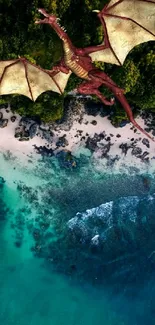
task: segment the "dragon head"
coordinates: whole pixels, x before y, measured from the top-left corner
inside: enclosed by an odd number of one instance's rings
[[[42,19],[37,19],[35,22],[35,24],[44,24],[42,23],[47,24],[51,24],[51,25],[55,23],[57,21],[57,17],[55,15],[51,15],[47,13],[44,9],[39,8],[38,11],[39,12],[46,18]]]
[[[61,27],[59,21],[60,19],[58,18],[54,15],[49,14],[43,9],[38,9],[38,13],[39,12],[44,15],[45,18],[43,19],[37,19],[35,22],[35,24],[50,24],[51,26],[56,32],[61,39],[64,39],[66,35],[66,33],[64,32],[66,32],[64,27]]]

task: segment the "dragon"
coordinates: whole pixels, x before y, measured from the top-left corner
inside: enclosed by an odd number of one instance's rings
[[[136,45],[153,40],[155,40],[155,0],[111,0],[101,11],[97,10],[93,10],[97,15],[103,27],[104,40],[101,44],[84,48],[76,48],[67,34],[65,28],[60,25],[60,19],[54,15],[47,13],[45,9],[37,9],[43,15],[45,19],[37,19],[34,24],[49,24],[55,31],[63,44],[64,55],[60,62],[50,70],[46,70],[32,63],[24,57],[20,57],[12,60],[0,61],[0,95],[13,94],[21,94],[26,96],[35,101],[40,94],[46,91],[50,90],[58,93],[63,94],[69,78],[72,73],[84,80],[74,91],[83,95],[95,95],[106,105],[114,105],[115,98],[120,102],[126,113],[130,122],[146,136],[155,141],[135,120],[133,116],[132,110],[127,101],[124,95],[124,90],[118,86],[112,79],[101,70],[95,67],[93,61],[101,61],[122,66],[128,54]],[[101,85],[108,87],[115,97],[109,100],[103,96],[99,89]]]

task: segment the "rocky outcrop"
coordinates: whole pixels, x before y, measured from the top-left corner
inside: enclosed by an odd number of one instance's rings
[[[94,151],[97,149],[97,144],[102,140],[105,138],[105,132],[103,132],[99,134],[96,133],[95,132],[94,137],[89,137],[89,135],[86,141],[86,145],[85,143],[86,148],[87,148],[91,151],[93,152]]]
[[[29,128],[29,133],[31,140],[35,135],[36,137],[37,129],[38,131],[38,127],[37,123],[35,123],[31,124],[31,126]]]

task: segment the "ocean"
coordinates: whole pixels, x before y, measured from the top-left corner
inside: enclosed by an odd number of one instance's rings
[[[155,259],[155,174],[147,168],[143,172],[137,168],[125,166],[122,171],[114,172],[113,167],[101,168],[99,162],[93,159],[91,155],[80,154],[75,158],[76,166],[64,163],[62,157],[36,156],[30,156],[20,161],[16,155],[7,152],[0,154],[0,236],[1,240],[0,251],[0,324],[7,325],[129,325],[154,325],[155,319],[155,281],[154,277]]]

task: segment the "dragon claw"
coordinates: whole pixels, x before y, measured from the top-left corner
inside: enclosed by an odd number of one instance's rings
[[[113,105],[115,102],[115,98],[113,96],[110,100],[111,105]]]

